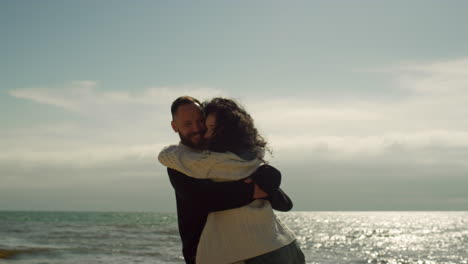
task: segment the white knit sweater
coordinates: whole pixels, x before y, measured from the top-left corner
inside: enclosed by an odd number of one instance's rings
[[[277,219],[268,201],[260,199],[242,207],[218,212],[213,212],[209,214],[198,245],[196,260],[197,264],[224,264],[238,262],[270,252],[289,244],[295,240],[294,234]],[[158,156],[159,162],[168,167],[180,171],[188,176],[200,179],[211,179],[215,181],[229,181],[242,179],[247,177],[251,174],[263,163],[257,159],[247,161],[230,152],[223,153],[194,150],[182,144],[169,146],[163,149]]]
[[[245,160],[230,152],[223,153],[197,150],[190,148],[182,144],[167,146],[160,152],[158,158],[161,163],[167,167],[174,169],[194,178],[203,179],[211,179],[214,181],[230,181],[239,180],[247,177],[254,172],[263,163],[258,159],[254,159],[250,161]]]

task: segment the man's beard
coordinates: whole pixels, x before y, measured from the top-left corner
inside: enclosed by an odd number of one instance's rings
[[[202,149],[203,148],[205,143],[204,144],[203,135],[200,133],[194,133],[190,135],[187,137],[179,133],[179,135],[180,139],[183,144],[192,148],[198,149]],[[195,143],[190,139],[195,136],[198,135],[200,136],[200,141],[197,143]]]

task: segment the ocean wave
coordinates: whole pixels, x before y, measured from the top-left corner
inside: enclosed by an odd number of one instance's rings
[[[437,264],[437,262],[432,260],[414,258],[407,258],[401,257],[399,258],[376,258],[368,260],[367,263],[372,264],[391,264],[395,263],[400,264]]]
[[[25,255],[35,255],[39,254],[50,253],[52,249],[48,248],[35,248],[15,249],[4,249],[0,248],[0,259],[12,259]]]

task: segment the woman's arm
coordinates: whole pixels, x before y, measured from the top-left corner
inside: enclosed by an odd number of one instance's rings
[[[281,172],[272,166],[268,165],[263,165],[257,170],[255,174],[251,177],[256,184],[269,195],[266,199],[270,201],[272,208],[276,210],[285,212],[291,210],[293,206],[293,202],[285,192],[279,187],[281,183]]]
[[[177,145],[172,145],[163,149],[158,156],[158,160],[165,166],[169,168],[174,169],[188,176],[199,179],[211,179],[217,181],[230,181],[243,179],[255,172],[262,162],[258,159],[250,160],[244,160],[231,152],[221,153],[217,152],[199,151],[192,149],[181,144]]]

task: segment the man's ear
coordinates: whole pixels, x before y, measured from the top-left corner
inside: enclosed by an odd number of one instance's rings
[[[174,132],[178,133],[178,130],[176,125],[174,121],[171,121],[171,126],[174,131]]]

